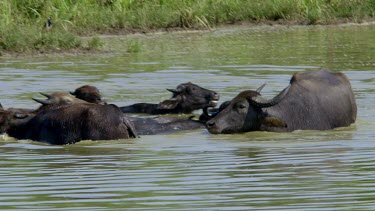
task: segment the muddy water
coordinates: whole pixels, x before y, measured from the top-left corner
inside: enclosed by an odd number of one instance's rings
[[[287,85],[292,73],[318,67],[327,67],[335,71],[343,71],[350,79],[356,96],[359,110],[356,125],[329,131],[298,131],[291,133],[279,133],[257,132],[235,135],[212,135],[203,130],[188,131],[169,135],[144,136],[136,140],[95,142],[87,141],[67,146],[54,146],[23,140],[14,140],[5,136],[0,136],[0,209],[5,210],[241,210],[372,210],[375,205],[375,107],[375,43],[373,38],[375,26],[339,26],[333,27],[283,27],[229,28],[206,32],[142,35],[126,37],[105,37],[109,43],[104,47],[114,52],[98,55],[76,56],[55,56],[31,58],[0,58],[0,101],[4,107],[38,107],[30,98],[38,96],[37,92],[68,91],[86,83],[99,87],[107,101],[120,105],[125,105],[136,102],[157,102],[171,96],[164,88],[174,88],[177,84],[189,81],[219,92],[222,96],[220,102],[230,99],[243,89],[255,89],[263,83],[268,82],[262,93],[270,98]]]

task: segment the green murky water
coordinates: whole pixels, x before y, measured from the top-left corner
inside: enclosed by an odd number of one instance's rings
[[[271,97],[287,85],[291,75],[295,72],[317,67],[328,67],[335,71],[343,71],[350,79],[356,96],[359,111],[356,125],[331,131],[298,131],[291,133],[278,133],[256,132],[234,135],[212,135],[203,129],[168,135],[144,136],[136,140],[122,141],[83,142],[67,146],[52,146],[25,140],[18,141],[0,135],[0,210],[245,210],[372,210],[375,206],[375,42],[375,25],[369,26],[285,27],[228,28],[209,32],[162,34],[122,37],[106,37],[111,42],[104,47],[116,52],[100,55],[27,58],[0,58],[0,102],[6,107],[38,107],[30,98],[38,96],[38,92],[69,91],[87,83],[99,87],[107,101],[120,105],[138,102],[158,102],[171,96],[164,88],[173,88],[180,83],[189,81],[221,93],[221,102],[233,98],[240,90],[255,89],[265,82],[264,95]],[[125,52],[129,49],[138,52],[130,54]]]

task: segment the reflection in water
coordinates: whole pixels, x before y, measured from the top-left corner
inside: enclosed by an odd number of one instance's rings
[[[141,52],[134,54],[123,53],[121,47],[126,41],[120,37],[112,37],[109,49],[115,50],[116,54],[92,55],[77,57],[66,56],[62,57],[17,59],[0,59],[0,102],[6,107],[38,107],[29,100],[39,92],[70,91],[81,85],[90,84],[98,86],[108,102],[124,105],[139,102],[158,102],[171,96],[164,88],[174,88],[177,84],[189,81],[219,92],[222,102],[230,99],[244,89],[255,89],[267,81],[267,85],[262,92],[267,97],[273,96],[286,86],[293,73],[316,67],[324,66],[345,72],[351,81],[358,103],[358,120],[355,125],[330,131],[297,131],[290,133],[254,132],[232,135],[211,135],[205,129],[168,135],[146,136],[130,141],[84,141],[70,146],[52,146],[25,140],[17,141],[5,136],[0,136],[0,209],[7,210],[211,210],[368,210],[373,209],[375,183],[371,180],[375,172],[375,133],[374,100],[375,80],[373,49],[375,44],[369,41],[375,31],[375,26],[347,27],[262,27],[250,29],[228,29],[211,32],[186,34],[148,35],[136,38],[142,45]]]

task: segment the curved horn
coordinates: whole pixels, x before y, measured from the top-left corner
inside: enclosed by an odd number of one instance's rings
[[[48,99],[51,98],[51,95],[44,93],[40,92],[40,94],[48,98]]]
[[[33,98],[32,97],[33,100],[43,105],[48,105],[52,104],[52,101],[50,99],[44,100]]]
[[[71,91],[69,91],[70,94],[75,96],[76,95],[75,92]]]
[[[208,107],[207,106],[203,108],[203,114],[209,117],[211,117],[211,116],[208,111]]]
[[[3,107],[1,103],[0,102],[0,107],[2,110]]]
[[[167,89],[169,88],[165,89],[173,93],[174,94],[178,94],[180,92],[175,89]]]
[[[214,108],[207,107],[203,108],[203,113],[207,116],[212,118],[216,116],[221,110],[218,109],[220,108]],[[207,109],[210,108],[210,110]]]
[[[260,93],[262,90],[266,85],[266,83],[265,83],[259,87],[256,91],[256,92]]]
[[[279,103],[286,95],[287,94],[290,87],[290,85],[287,87],[276,96],[272,99],[266,99],[260,96],[256,96],[251,98],[250,100],[251,104],[252,104],[258,107],[263,108],[270,107],[275,105]]]

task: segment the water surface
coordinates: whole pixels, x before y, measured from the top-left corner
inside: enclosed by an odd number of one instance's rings
[[[343,71],[351,81],[358,105],[358,120],[353,126],[327,131],[297,131],[290,133],[255,132],[233,135],[212,135],[203,129],[167,135],[144,136],[136,140],[84,141],[74,145],[62,146],[53,146],[26,140],[15,140],[6,136],[0,136],[0,209],[7,210],[238,210],[372,210],[375,206],[375,114],[375,42],[373,38],[375,26],[290,27],[281,26],[246,28],[228,28],[207,32],[163,34],[151,34],[123,37],[107,37],[108,43],[105,48],[114,52],[97,55],[73,56],[50,56],[31,58],[0,58],[0,101],[4,107],[22,107],[37,108],[37,103],[30,101],[30,97],[40,97],[37,92],[72,91],[83,84],[97,85],[108,102],[123,105],[139,102],[158,102],[171,96],[165,89],[189,81],[221,93],[221,102],[231,99],[242,90],[255,89],[266,81],[267,85],[262,91],[265,96],[272,97],[285,87],[293,73],[320,67],[327,67],[334,71]],[[138,48],[138,52],[128,53],[129,43]]]

